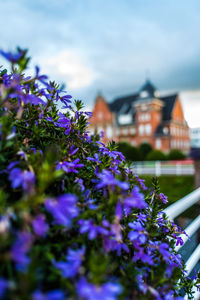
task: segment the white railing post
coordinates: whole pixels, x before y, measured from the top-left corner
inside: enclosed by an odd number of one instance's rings
[[[160,176],[161,174],[161,162],[160,161],[156,161],[155,164],[155,174],[156,176]]]

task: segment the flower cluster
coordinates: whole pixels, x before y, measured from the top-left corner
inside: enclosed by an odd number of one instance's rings
[[[0,299],[62,300],[67,299],[100,300],[131,299],[181,299],[181,287],[190,296],[193,283],[185,274],[184,263],[175,250],[175,245],[181,244],[182,240],[179,236],[181,230],[167,219],[162,210],[163,205],[167,203],[167,197],[159,192],[158,183],[154,182],[153,191],[148,189],[145,184],[127,165],[124,157],[113,142],[106,146],[99,140],[99,135],[91,135],[87,130],[88,119],[92,114],[82,111],[83,103],[76,99],[72,104],[72,97],[64,92],[60,86],[41,75],[38,66],[33,77],[25,77],[25,70],[29,61],[26,50],[18,49],[16,53],[0,51],[2,55],[11,63],[12,74],[0,68],[0,218]],[[62,113],[58,110],[62,106]]]

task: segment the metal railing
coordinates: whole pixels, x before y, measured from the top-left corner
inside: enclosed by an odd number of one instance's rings
[[[189,208],[200,201],[200,188],[199,188],[194,191],[176,202],[168,207],[164,211],[169,218],[173,221],[175,218],[179,216]],[[186,262],[186,269],[189,275],[191,273],[194,268],[200,260],[200,243],[199,243]],[[185,232],[186,232],[188,236],[188,238],[185,234],[181,235],[181,236],[184,242],[187,242],[189,237],[190,238],[199,230],[200,226],[200,215],[199,215],[191,222],[189,226],[186,227]],[[200,299],[200,292],[195,289],[194,290],[194,299]],[[184,247],[184,244],[176,247],[177,252],[178,251],[183,247]],[[187,299],[187,297],[184,298]]]
[[[136,174],[143,175],[154,175],[158,176],[163,175],[192,175],[194,174],[194,170],[193,161],[189,160],[190,161],[144,161],[134,162],[132,165]]]

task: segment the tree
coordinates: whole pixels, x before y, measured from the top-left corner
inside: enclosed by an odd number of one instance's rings
[[[187,157],[186,156],[184,153],[177,149],[172,149],[169,153],[167,157],[169,161],[170,160],[183,160]]]
[[[147,155],[146,159],[150,161],[161,160],[166,160],[166,156],[162,151],[158,150],[153,150]]]
[[[142,158],[139,150],[135,147],[125,142],[121,142],[117,144],[118,146],[118,150],[123,153],[127,160],[132,161],[140,161]]]
[[[142,160],[146,160],[147,155],[153,150],[152,146],[148,143],[145,142],[145,143],[140,144],[139,149],[138,147]]]

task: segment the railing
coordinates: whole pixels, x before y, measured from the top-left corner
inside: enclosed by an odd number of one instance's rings
[[[180,215],[189,208],[200,201],[200,188],[199,188],[194,191],[176,202],[168,207],[164,211],[169,218],[173,221],[174,219]],[[186,269],[188,272],[189,275],[200,260],[200,243],[199,243],[186,262]],[[199,230],[200,226],[200,215],[199,215],[192,221],[188,227],[186,227],[185,231],[189,237],[190,238]],[[200,292],[195,289],[194,290],[194,299],[200,299]],[[181,236],[184,242],[185,242],[189,239],[183,234]],[[179,246],[175,247],[178,252],[182,247],[184,247],[184,243],[183,246],[179,245]],[[187,297],[184,298],[187,299]]]
[[[154,175],[158,176],[163,175],[193,175],[194,173],[194,169],[193,162],[192,160],[189,160],[185,161],[145,161],[133,162],[132,166],[137,174],[142,175]]]

